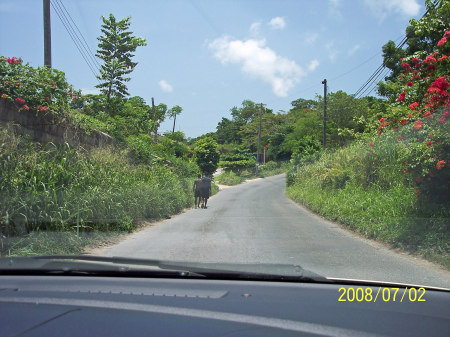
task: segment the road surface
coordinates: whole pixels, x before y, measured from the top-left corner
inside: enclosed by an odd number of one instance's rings
[[[208,201],[208,209],[192,209],[170,219],[155,224],[129,236],[125,241],[99,252],[102,255],[186,261],[238,263],[292,263],[319,274],[330,277],[351,278],[418,284],[450,288],[450,273],[426,261],[390,250],[382,245],[355,235],[339,225],[322,219],[285,197],[285,174],[246,182],[241,185],[224,189]]]

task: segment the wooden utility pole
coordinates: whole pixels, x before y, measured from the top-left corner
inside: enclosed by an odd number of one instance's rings
[[[327,110],[327,81],[325,78],[322,82],[323,85],[324,83],[324,105],[323,124],[323,148],[327,147],[326,146],[326,124],[327,114],[326,116]]]
[[[261,103],[260,102],[259,115],[259,128],[258,135],[257,154],[257,158],[256,169],[256,173],[258,173],[258,166],[260,162],[260,152],[261,154],[260,147],[261,138],[262,122],[262,109],[265,104]]]
[[[154,139],[156,143],[157,137],[157,121],[155,108],[154,99],[152,96],[152,109],[154,125]]]
[[[261,154],[260,147],[261,136],[262,122],[262,103],[260,103],[259,116],[259,129],[258,136],[257,153],[257,162],[259,165],[260,161],[260,152]]]
[[[43,0],[43,13],[44,35],[44,65],[50,68],[52,67],[51,56],[51,28],[50,5],[50,0]]]

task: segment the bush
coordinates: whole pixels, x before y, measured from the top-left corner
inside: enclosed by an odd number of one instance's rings
[[[132,230],[139,219],[158,219],[178,212],[191,203],[192,186],[191,182],[177,174],[176,170],[161,166],[135,165],[129,161],[129,154],[128,150],[106,149],[96,149],[89,153],[70,148],[67,144],[59,146],[51,144],[44,146],[32,143],[6,129],[0,129],[0,171],[0,233],[7,236],[43,230],[60,231],[74,231],[77,223],[83,230]],[[187,172],[192,172],[196,170],[188,165]]]
[[[67,83],[64,73],[54,68],[43,67],[33,68],[27,64],[23,64],[22,60],[14,57],[10,58],[6,58],[2,56],[0,59],[0,76],[2,80],[0,83],[0,91],[2,99],[7,99],[13,102],[22,110],[44,112],[51,111],[54,113],[61,113],[69,111],[71,104],[74,104],[81,99],[81,93],[75,90]]]

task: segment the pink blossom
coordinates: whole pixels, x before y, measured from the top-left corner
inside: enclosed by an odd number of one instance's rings
[[[438,43],[437,45],[440,47],[447,43],[447,41],[446,37],[443,37]]]
[[[19,97],[18,96],[15,100],[16,102],[22,105],[26,102],[25,101],[23,98]]]

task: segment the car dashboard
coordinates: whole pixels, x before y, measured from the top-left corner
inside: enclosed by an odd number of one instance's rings
[[[173,278],[108,277],[88,276],[49,276],[1,275],[0,280],[0,336],[263,336],[447,336],[450,329],[450,292],[441,290],[425,289],[420,302],[417,297],[411,299],[411,293],[406,292],[406,299],[400,301],[401,287],[395,301],[391,295],[394,288],[351,284],[307,283],[268,281]],[[358,292],[364,296],[349,297],[351,290]],[[374,301],[375,295],[381,289],[381,297]],[[390,292],[389,301],[385,288]]]

